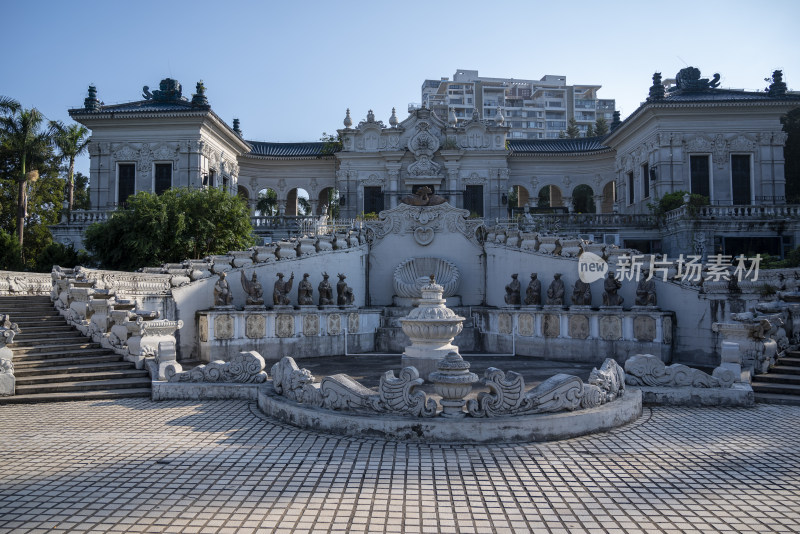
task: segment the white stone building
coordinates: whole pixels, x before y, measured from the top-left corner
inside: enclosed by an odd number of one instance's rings
[[[101,219],[130,194],[140,190],[159,191],[171,186],[222,187],[249,200],[254,211],[259,192],[274,190],[280,217],[297,216],[298,191],[306,191],[313,215],[323,215],[332,199],[339,203],[339,216],[346,219],[396,206],[400,198],[425,185],[455,206],[492,220],[525,214],[527,223],[546,229],[552,227],[647,252],[748,254],[756,242],[778,255],[800,242],[800,213],[786,203],[781,116],[800,105],[800,95],[789,93],[779,78],[764,93],[720,89],[691,67],[678,74],[676,85],[667,89],[656,76],[648,98],[625,122],[614,122],[612,133],[602,138],[521,140],[510,138],[509,118],[499,109],[489,118],[477,111],[463,119],[452,113],[442,117],[426,106],[414,108],[402,121],[393,110],[386,125],[371,112],[357,125],[347,112],[340,134],[341,150],[320,142],[290,143],[248,141],[242,138],[237,119],[231,128],[211,110],[201,83],[191,100],[183,97],[178,82],[164,79],[158,92],[145,89],[144,100],[109,106],[101,105],[92,87],[83,108],[70,110],[71,117],[91,129],[91,212],[74,212],[53,230],[58,240],[79,242],[86,223]],[[679,209],[658,220],[650,208],[665,194],[684,190],[709,197],[710,206],[697,210]]]

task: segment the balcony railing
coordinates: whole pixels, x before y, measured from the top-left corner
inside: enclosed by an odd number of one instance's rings
[[[800,205],[788,205],[761,204],[757,205],[706,206],[695,207],[684,205],[674,210],[667,212],[665,218],[667,223],[673,222],[683,219],[716,220],[738,220],[742,219],[757,220],[786,219],[800,219]]]

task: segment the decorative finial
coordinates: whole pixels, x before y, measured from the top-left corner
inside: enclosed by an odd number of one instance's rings
[[[660,72],[655,72],[652,79],[653,83],[649,91],[649,95],[646,101],[651,102],[664,99],[665,95],[665,89],[662,82],[662,77]]]
[[[780,97],[785,96],[787,91],[787,87],[786,83],[782,79],[782,70],[775,70],[772,75],[772,83],[765,89],[770,97]]]
[[[497,106],[497,111],[494,119],[496,124],[501,126],[504,122],[504,117],[502,113],[502,110],[500,106]]]
[[[454,108],[450,107],[448,117],[448,122],[451,126],[456,127],[457,125],[458,120],[456,116]]]
[[[234,118],[233,121],[233,128],[234,132],[241,136],[242,133],[240,127],[240,121],[238,118]]]
[[[97,111],[100,109],[101,105],[97,97],[97,91],[95,86],[92,83],[88,88],[88,97],[84,101],[84,108],[89,111]]]
[[[399,121],[396,115],[396,110],[393,106],[392,111],[392,113],[389,120],[389,123],[391,127],[397,127]]]
[[[480,120],[480,116],[477,108],[473,108],[472,119],[473,121],[477,121]]]
[[[343,122],[344,126],[349,129],[352,126],[353,122],[350,115],[350,111],[348,107],[346,110],[346,115]]]
[[[611,131],[615,130],[621,123],[620,115],[620,111],[614,111],[613,113],[613,117],[612,122],[610,126]]]
[[[209,105],[207,97],[205,95],[205,87],[202,80],[196,83],[196,93],[192,95],[192,100],[191,102],[193,107],[208,107]]]
[[[373,112],[374,111],[370,109],[369,111],[368,109],[367,119],[366,119],[368,123],[372,123],[375,122],[375,116]]]

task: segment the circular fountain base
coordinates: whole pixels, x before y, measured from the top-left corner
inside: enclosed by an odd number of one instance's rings
[[[507,416],[488,418],[418,418],[384,415],[366,415],[322,409],[300,404],[279,395],[269,383],[259,388],[258,399],[259,409],[268,416],[297,427],[359,437],[377,437],[385,439],[457,443],[535,442],[565,439],[610,430],[638,420],[642,412],[642,397],[641,390],[633,388],[626,389],[625,396],[596,408],[565,412],[519,416]]]

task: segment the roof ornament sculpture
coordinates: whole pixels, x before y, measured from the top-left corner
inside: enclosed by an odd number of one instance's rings
[[[343,122],[345,128],[351,128],[353,123],[352,119],[350,115],[350,111],[348,107],[346,110],[346,115]]]
[[[145,100],[151,100],[159,102],[171,102],[183,100],[181,84],[177,80],[169,78],[161,80],[159,86],[159,90],[150,91],[148,86],[144,86],[142,95]]]
[[[504,118],[501,107],[497,105],[497,111],[494,119],[496,124],[501,126],[504,122]]]
[[[651,102],[664,99],[665,95],[665,90],[664,86],[662,82],[662,77],[660,72],[655,72],[652,79],[653,83],[649,90],[649,95],[646,101]]]
[[[205,94],[205,87],[201,79],[196,85],[196,93],[192,95],[192,99],[191,102],[193,107],[209,107],[209,103],[207,98]],[[179,83],[177,87],[180,87]]]
[[[620,111],[617,110],[613,112],[613,117],[612,121],[610,125],[610,130],[613,131],[621,124]]]
[[[458,122],[458,120],[456,116],[454,108],[450,107],[449,109],[448,118],[448,122],[452,127],[456,127]]]
[[[770,97],[780,97],[785,96],[787,91],[787,87],[786,83],[782,80],[782,70],[775,70],[772,75],[771,83],[765,90]],[[766,79],[765,81],[770,81],[770,79]]]
[[[375,116],[373,110],[369,109],[368,112],[366,119],[367,122],[370,123],[374,123],[375,121]]]
[[[239,135],[240,135],[241,137],[242,133],[240,126],[240,121],[238,118],[234,118],[233,121],[233,131]]]
[[[92,83],[88,88],[88,97],[84,101],[84,109],[91,111],[97,111],[100,109],[101,105],[100,101],[97,98],[97,91],[95,86]]]
[[[678,72],[675,78],[677,84],[669,90],[670,92],[681,91],[685,92],[700,91],[715,88],[719,86],[720,75],[715,73],[713,79],[704,78],[700,78],[701,74],[700,69],[693,67],[686,67]]]
[[[389,123],[391,127],[396,128],[399,122],[397,117],[396,114],[396,110],[393,106],[392,111],[392,113],[389,120]]]

